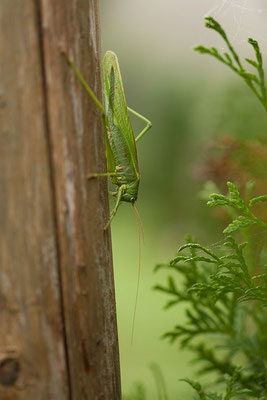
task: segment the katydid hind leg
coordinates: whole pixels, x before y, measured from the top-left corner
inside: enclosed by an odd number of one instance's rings
[[[146,117],[145,117],[139,113],[129,107],[127,107],[128,111],[143,121],[147,124],[146,126],[135,139],[136,142],[138,142],[147,132],[152,126],[151,120],[150,122]]]

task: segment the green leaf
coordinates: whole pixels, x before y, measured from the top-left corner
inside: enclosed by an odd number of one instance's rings
[[[183,378],[185,379],[180,379],[180,380],[185,382],[189,384],[197,393],[198,394],[200,399],[203,400],[208,400],[208,398],[204,392],[201,385],[197,382],[193,381],[189,379]]]
[[[245,58],[246,61],[251,65],[257,69],[258,67],[258,65],[255,61],[248,58]]]
[[[258,78],[256,75],[252,74],[244,68],[237,53],[231,44],[225,32],[220,24],[215,19],[211,17],[207,17],[205,26],[210,29],[212,29],[218,33],[222,38],[225,42],[229,50],[229,53],[225,52],[222,56],[219,52],[215,47],[207,48],[203,46],[198,46],[194,49],[202,54],[209,54],[217,59],[221,62],[226,65],[242,78],[262,104],[267,112],[267,97],[265,84],[264,77],[264,72],[262,66],[262,57],[259,46],[256,40],[249,38],[248,43],[253,46],[257,62],[248,58],[245,59],[247,63],[257,69]]]
[[[242,228],[246,228],[249,226],[255,225],[256,224],[255,221],[253,221],[243,216],[239,216],[238,219],[235,220],[231,223],[224,229],[223,233],[227,234],[230,233],[237,231],[237,230]]]
[[[217,260],[219,260],[219,258],[216,254],[205,247],[200,245],[201,244],[193,243],[187,243],[183,245],[178,249],[178,252],[180,252],[185,249],[188,248],[193,249],[197,249],[201,250],[212,257]]]
[[[262,195],[260,196],[259,196],[250,200],[249,205],[249,207],[251,207],[255,204],[260,202],[264,202],[267,201],[267,195]]]

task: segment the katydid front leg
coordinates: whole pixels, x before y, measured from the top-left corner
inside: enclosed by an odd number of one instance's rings
[[[91,179],[99,177],[110,177],[118,175],[114,172],[108,172],[106,173],[90,173],[87,175],[87,179]]]
[[[110,216],[109,220],[106,225],[105,224],[104,230],[106,230],[110,224],[112,220],[116,214],[121,201],[121,198],[127,188],[127,185],[121,185],[117,193],[117,199],[114,207],[110,214]]]

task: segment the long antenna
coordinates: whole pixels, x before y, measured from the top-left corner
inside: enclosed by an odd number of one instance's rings
[[[144,244],[144,233],[141,219],[138,211],[136,207],[134,205],[135,212],[139,222],[139,227],[140,225],[142,236],[143,242]]]
[[[138,229],[139,249],[139,253],[138,272],[137,285],[136,292],[136,296],[135,301],[133,318],[132,325],[131,342],[131,346],[133,343],[134,329],[136,314],[137,304],[139,289],[140,280],[141,264],[141,242],[140,225],[140,221],[141,221],[137,210],[134,204],[133,205],[133,206],[137,222]],[[143,233],[143,228],[142,230],[142,235]]]

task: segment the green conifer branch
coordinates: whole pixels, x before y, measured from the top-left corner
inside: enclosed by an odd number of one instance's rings
[[[195,355],[195,361],[205,365],[200,368],[203,375],[212,372],[218,373],[218,382],[225,382],[226,388],[224,395],[206,392],[197,382],[186,380],[195,390],[200,398],[213,399],[217,398],[224,399],[238,398],[247,400],[267,396],[267,350],[263,351],[267,346],[267,312],[264,308],[267,304],[267,266],[263,267],[261,274],[253,275],[253,269],[247,256],[247,242],[239,243],[230,233],[221,245],[220,249],[215,251],[198,243],[190,237],[186,237],[186,243],[178,248],[176,256],[170,260],[168,264],[162,264],[155,269],[166,269],[175,274],[169,277],[166,285],[158,285],[154,288],[161,291],[172,297],[167,303],[166,308],[175,307],[183,302],[186,306],[186,324],[177,325],[162,336],[172,343],[179,341],[181,347],[190,349]],[[215,193],[210,196],[209,206],[231,207],[239,214],[224,231],[238,232],[256,225],[267,230],[267,224],[253,214],[252,208],[263,202],[267,201],[267,196],[259,196],[245,202],[234,183],[227,182],[229,192],[227,196]],[[245,369],[241,370],[234,360],[235,355],[241,356],[245,361]],[[218,341],[223,343],[223,352],[210,346]],[[183,281],[174,279],[176,275],[183,276]],[[253,331],[248,330],[247,326],[253,324]],[[225,381],[225,374],[230,375]]]
[[[267,102],[266,89],[264,77],[264,73],[262,61],[262,55],[257,41],[251,38],[248,39],[248,43],[251,44],[254,50],[257,61],[246,58],[245,61],[256,69],[258,77],[254,74],[249,72],[244,68],[238,55],[229,40],[225,32],[219,23],[212,17],[207,17],[205,26],[210,29],[216,31],[222,38],[225,42],[230,53],[226,52],[222,55],[215,47],[208,48],[204,46],[198,46],[193,49],[202,54],[208,54],[214,57],[227,66],[231,69],[243,79],[253,92],[262,104],[267,112]]]

